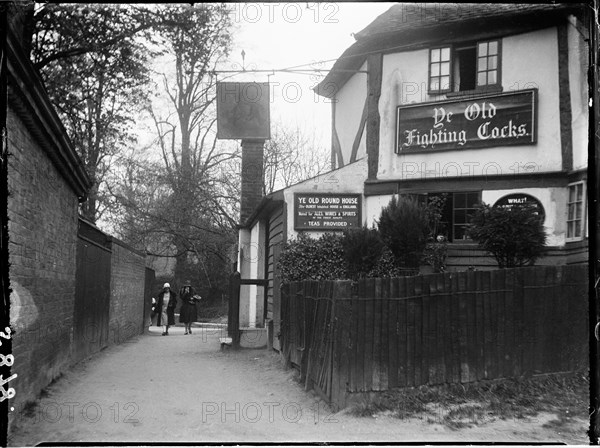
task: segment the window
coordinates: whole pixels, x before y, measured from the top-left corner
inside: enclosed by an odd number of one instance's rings
[[[497,85],[498,81],[498,68],[499,48],[498,41],[491,41],[489,42],[479,42],[477,48],[477,86]]]
[[[567,240],[581,240],[584,234],[585,220],[585,199],[584,182],[579,182],[574,184],[569,185],[567,210],[568,214],[567,219]]]
[[[487,87],[500,85],[500,40],[466,43],[459,46],[449,47],[451,46],[430,49],[429,82],[429,93],[436,93],[459,92],[481,89]]]
[[[437,91],[441,92],[446,91],[450,91],[450,47],[446,47],[444,48],[430,49],[430,91]]]
[[[442,217],[441,220],[442,227],[440,233],[446,236],[450,242],[466,240],[470,240],[465,233],[472,216],[475,211],[475,205],[481,202],[480,197],[480,192],[474,191],[469,192],[439,193],[432,193],[428,195],[429,202],[434,198],[439,197],[441,198],[446,197],[445,203],[441,210]]]

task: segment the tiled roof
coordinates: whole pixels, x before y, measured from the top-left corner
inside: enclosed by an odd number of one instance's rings
[[[358,70],[366,59],[366,54],[384,50],[396,49],[416,43],[420,40],[425,41],[434,37],[439,30],[444,30],[443,35],[448,35],[448,30],[467,29],[472,26],[481,25],[484,19],[497,23],[501,21],[508,23],[519,23],[532,24],[542,17],[562,15],[571,10],[582,9],[582,3],[543,4],[469,3],[400,3],[393,6],[362,30],[355,34],[356,42],[343,53],[325,78],[315,89],[318,94],[332,98],[332,93],[340,89],[352,75],[354,70]]]
[[[382,34],[419,29],[445,24],[446,25],[476,19],[517,15],[526,13],[552,11],[566,8],[568,4],[533,4],[477,3],[400,3],[393,6],[387,11],[378,17],[364,29],[354,35],[357,40],[368,39]]]

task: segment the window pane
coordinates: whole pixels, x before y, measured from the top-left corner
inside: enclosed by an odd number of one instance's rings
[[[497,83],[497,71],[495,70],[488,72],[488,84],[492,85]]]
[[[576,204],[572,203],[568,205],[568,220],[572,220],[574,219],[575,209],[575,205]]]
[[[477,82],[479,86],[482,86],[487,84],[487,72],[482,72],[478,73],[478,80]]]
[[[583,184],[579,184],[576,186],[577,190],[577,199],[578,201],[582,201],[583,197]]]
[[[581,221],[575,221],[574,224],[575,224],[574,237],[578,237],[581,236]]]
[[[466,224],[467,222],[467,215],[466,210],[455,210],[454,213],[454,223],[457,224]]]
[[[478,60],[478,70],[479,72],[487,70],[488,66],[488,61],[487,57],[483,57],[482,59],[481,56]]]
[[[498,57],[496,56],[492,56],[488,58],[488,68],[491,69],[497,69],[497,61]]]
[[[576,204],[576,219],[580,220],[582,217],[582,203],[580,202]]]
[[[440,89],[440,85],[439,78],[432,78],[430,84],[430,90],[435,91],[441,90]]]
[[[573,202],[575,201],[576,193],[576,185],[574,185],[569,187],[569,198],[568,202]]]
[[[444,61],[449,61],[450,59],[450,47],[446,47],[441,49],[441,60]]]
[[[474,208],[479,202],[479,193],[475,192],[471,193],[467,193],[467,207],[470,208]]]
[[[448,62],[446,62],[441,64],[441,75],[449,75],[450,67],[450,63]]]
[[[457,240],[462,240],[466,239],[465,230],[465,226],[454,226],[454,239]]]
[[[450,82],[450,77],[448,76],[442,76],[440,82],[440,87],[442,90],[446,90],[449,88]]]
[[[431,66],[431,76],[439,76],[440,74],[440,64],[438,63],[433,63]]]
[[[431,62],[439,62],[440,60],[440,49],[435,49],[431,50]]]
[[[575,235],[573,235],[574,231],[574,222],[568,222],[567,234],[567,238],[571,238]]]
[[[488,47],[490,56],[491,55],[498,54],[498,42],[496,41],[492,41],[490,43],[489,41],[489,45]]]
[[[486,56],[487,54],[487,49],[488,45],[487,42],[482,42],[484,43],[479,43],[478,46],[479,56]]]
[[[465,208],[466,206],[466,195],[463,193],[455,193],[454,196],[454,208]]]

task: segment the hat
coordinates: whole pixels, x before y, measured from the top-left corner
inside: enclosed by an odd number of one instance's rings
[[[184,286],[191,286],[191,282],[190,280],[186,280],[183,285]]]
[[[168,283],[164,283],[163,288],[163,289],[170,288],[170,284]]]

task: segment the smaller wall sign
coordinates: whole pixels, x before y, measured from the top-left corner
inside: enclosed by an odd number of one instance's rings
[[[545,212],[543,207],[540,201],[536,198],[528,194],[522,193],[513,193],[515,194],[510,194],[499,199],[495,202],[494,207],[511,208],[516,205],[521,205],[530,204],[536,207],[539,215],[545,220]]]
[[[297,230],[313,230],[317,231],[336,230],[344,230],[361,227],[361,194],[308,194],[298,193],[294,195],[294,228]]]

